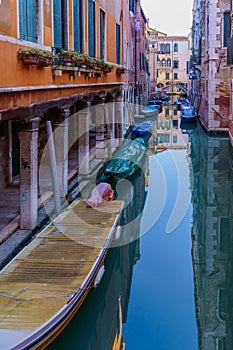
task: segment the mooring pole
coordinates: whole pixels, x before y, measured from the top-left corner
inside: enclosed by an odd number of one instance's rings
[[[59,188],[59,182],[57,169],[55,152],[53,136],[52,130],[51,121],[46,121],[46,129],[47,135],[50,164],[51,174],[52,178],[53,192],[54,202],[56,214],[58,215],[61,211],[60,193]]]

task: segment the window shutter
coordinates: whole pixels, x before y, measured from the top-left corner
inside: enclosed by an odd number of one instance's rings
[[[61,14],[61,1],[59,0],[53,0],[53,31],[54,43],[54,47],[58,48],[62,48],[62,33]]]
[[[37,13],[36,0],[27,0],[27,10],[28,8],[27,18],[28,36],[27,40],[33,42],[37,42],[37,22],[36,24]]]
[[[74,29],[73,27],[74,33],[74,50],[77,51],[82,52],[82,0],[73,0],[73,21]]]
[[[105,51],[104,53],[105,45],[105,14],[101,9],[100,11],[100,58],[104,59]]]
[[[224,15],[224,35],[223,42],[224,40],[223,45],[225,47],[227,47],[227,40],[230,36],[231,38],[231,23],[230,12],[225,12]]]
[[[175,43],[174,46],[174,52],[178,52],[178,43]]]
[[[120,64],[120,25],[116,23],[116,63],[119,64]]]
[[[134,5],[134,0],[130,0],[129,3],[129,12],[130,10],[133,14],[135,12]]]
[[[95,2],[94,4],[93,0],[88,0],[88,47],[89,55],[93,57],[95,57]]]
[[[23,40],[27,40],[27,0],[19,0],[19,38]]]

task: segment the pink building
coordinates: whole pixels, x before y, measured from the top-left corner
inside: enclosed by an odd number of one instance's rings
[[[122,3],[122,9],[123,17],[122,22],[123,28],[122,32],[123,48],[122,50],[123,54],[123,60],[122,58],[123,65],[127,67],[128,71],[127,75],[125,75],[125,82],[127,82],[127,88],[126,92],[128,101],[142,104],[146,101],[148,94],[148,66],[146,58],[146,55],[148,47],[146,32],[147,19],[141,7],[140,1],[130,0],[124,0]]]

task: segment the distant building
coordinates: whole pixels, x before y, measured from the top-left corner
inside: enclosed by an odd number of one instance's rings
[[[181,87],[188,88],[188,79],[189,45],[189,41],[187,37],[179,36],[162,36],[164,37],[157,36],[157,48],[158,52],[157,61],[157,88],[161,89],[167,87],[165,91],[179,91]]]
[[[188,80],[189,68],[190,46],[188,37],[178,36],[170,36],[155,29],[149,28],[149,56],[150,78],[150,92],[154,92],[163,89],[172,92],[180,91],[180,88],[184,88],[187,93],[189,78]]]

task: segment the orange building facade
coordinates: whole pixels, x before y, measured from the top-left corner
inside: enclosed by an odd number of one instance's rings
[[[39,182],[39,168],[45,146],[48,139],[48,123],[53,131],[57,130],[54,142],[61,199],[67,195],[69,181],[77,172],[90,176],[90,158],[94,156],[100,160],[104,157],[106,139],[105,128],[109,138],[123,138],[123,131],[114,126],[122,124],[123,119],[122,108],[118,108],[112,103],[125,101],[128,87],[124,70],[120,70],[122,61],[122,0],[112,2],[87,0],[9,0],[1,0],[0,5],[0,133],[0,188],[5,205],[6,215],[2,215],[0,230],[5,230],[6,226],[14,221],[13,228],[18,226],[22,229],[33,229],[37,226],[38,209],[43,203]],[[7,233],[0,236],[2,240],[7,239]],[[79,139],[74,139],[74,133],[80,135]],[[90,130],[96,131],[91,135]],[[106,109],[106,102],[110,103]]]
[[[0,209],[1,216],[0,227],[0,241],[7,239],[9,232],[18,228],[29,230],[34,229],[38,222],[38,211],[50,197],[48,193],[42,193],[40,181],[40,167],[43,160],[43,153],[51,131],[54,135],[54,148],[59,191],[59,196],[61,200],[67,197],[69,182],[77,175],[91,176],[91,163],[94,158],[101,162],[106,156],[106,147],[109,155],[119,146],[131,121],[130,111],[126,106],[128,102],[133,102],[135,86],[138,80],[135,76],[134,69],[139,65],[137,56],[146,56],[146,47],[144,43],[138,53],[134,45],[127,47],[127,54],[130,59],[125,57],[125,44],[130,42],[134,32],[130,10],[140,7],[140,3],[132,0],[117,0],[113,2],[101,0],[1,0],[0,5],[0,176],[0,198],[4,203],[4,209]],[[142,70],[138,69],[143,88],[147,88],[146,82],[147,73],[144,65]],[[145,15],[137,37],[145,43]],[[131,23],[130,31],[122,31],[126,23]],[[142,88],[140,94],[146,94]]]

